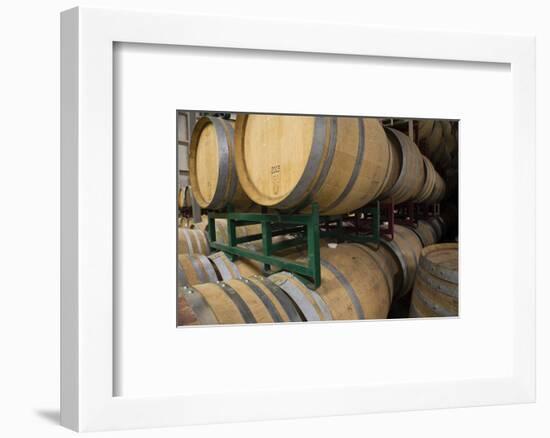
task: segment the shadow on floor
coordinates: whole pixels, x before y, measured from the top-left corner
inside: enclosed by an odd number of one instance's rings
[[[56,424],[60,424],[60,411],[58,410],[46,409],[40,409],[42,410],[37,410],[35,411],[38,416],[52,423]]]

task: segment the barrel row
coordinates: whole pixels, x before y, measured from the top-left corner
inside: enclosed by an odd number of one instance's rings
[[[273,274],[267,278],[256,276],[206,283],[178,289],[178,324],[231,324],[297,321],[353,320],[362,319],[379,319],[387,317],[391,300],[391,286],[378,261],[364,246],[352,244],[343,244],[334,249],[323,247],[321,251],[321,286],[316,290],[311,290],[298,278],[286,271]]]
[[[234,264],[222,253],[215,253],[208,257],[201,255],[179,255],[179,285],[194,286],[179,290],[180,302],[179,309],[187,315],[196,302],[201,302],[195,313],[197,324],[295,321],[287,316],[275,317],[273,310],[263,296],[263,306],[257,302],[257,283],[261,281],[264,288],[278,287],[288,296],[303,321],[348,320],[380,318],[386,318],[391,302],[404,296],[414,287],[413,302],[423,301],[411,310],[411,314],[423,316],[427,313],[421,303],[434,297],[427,292],[419,296],[418,290],[422,289],[424,274],[419,274],[422,266],[422,253],[425,239],[436,239],[439,225],[435,225],[430,233],[426,231],[431,227],[430,223],[438,224],[434,221],[420,221],[418,228],[395,225],[393,241],[385,241],[377,248],[353,243],[340,244],[333,248],[323,245],[321,249],[321,286],[316,290],[309,289],[299,278],[288,272],[277,272],[266,279],[261,276],[261,263],[239,258]],[[294,256],[298,262],[308,262],[298,251]],[[187,294],[193,294],[188,300],[184,298]],[[224,292],[224,298],[215,296]],[[210,311],[200,310],[205,307]],[[419,281],[418,275],[423,276]]]
[[[286,294],[269,280],[262,277],[232,279],[224,282],[215,282],[180,288],[178,290],[177,315],[179,325],[197,325],[259,323],[303,321],[294,304]]]
[[[390,294],[392,298],[399,298],[405,295],[411,290],[415,278],[418,262],[422,248],[433,244],[439,241],[443,235],[444,225],[441,219],[437,217],[432,217],[427,220],[419,220],[416,226],[407,227],[399,225],[394,225],[394,238],[390,241],[382,240],[380,246],[375,250],[368,246],[355,245],[363,250],[371,253],[371,257],[375,258],[390,284]],[[178,254],[178,285],[190,285],[214,281],[246,277],[254,275],[263,275],[263,264],[255,260],[240,258],[234,263],[222,252],[204,255],[197,251],[193,254]],[[187,236],[191,243],[190,247],[201,246],[206,243],[201,238],[206,239],[204,233],[197,229],[193,230],[183,229],[181,232],[185,235],[196,235],[197,239]],[[306,262],[303,258],[305,254],[305,248],[292,248],[284,251],[281,255],[285,257]],[[326,254],[327,242],[323,240],[320,247]],[[276,266],[271,269],[277,271]]]
[[[191,184],[196,201],[202,208],[219,209],[229,204],[240,210],[248,210],[255,204],[288,211],[306,211],[314,201],[319,205],[321,213],[326,215],[347,213],[358,209],[375,200],[393,199],[396,204],[412,200],[428,203],[440,202],[445,193],[445,183],[434,167],[421,153],[418,147],[408,136],[393,128],[384,128],[377,119],[369,118],[240,114],[235,122],[209,117],[200,118],[193,131],[189,160]]]
[[[189,286],[197,284],[210,282],[244,278],[251,276],[264,276],[263,263],[251,259],[243,258],[238,258],[234,263],[224,252],[217,252],[207,255],[198,253],[192,254],[178,254],[178,263],[177,267],[178,277],[178,286]],[[295,259],[302,257],[307,253],[305,247],[296,247],[277,252],[276,254],[286,258]],[[276,273],[279,269],[272,265],[271,271]]]
[[[210,247],[206,233],[202,230],[198,228],[194,228],[178,227],[178,254],[188,254],[192,255],[199,254],[206,255],[210,254]]]
[[[423,154],[429,158],[436,167],[442,170],[449,168],[458,168],[458,143],[456,131],[454,132],[450,121],[444,120],[422,120],[418,122],[418,139],[420,148]]]

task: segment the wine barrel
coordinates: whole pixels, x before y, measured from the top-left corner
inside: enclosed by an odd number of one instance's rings
[[[439,238],[438,237],[437,231],[434,227],[429,221],[423,220],[418,220],[416,226],[409,227],[412,231],[416,233],[419,238],[421,242],[423,247],[429,246],[434,244],[438,242]]]
[[[202,208],[219,209],[231,204],[238,209],[248,209],[253,205],[240,186],[235,169],[234,128],[234,122],[215,117],[202,117],[196,124],[193,130],[189,151],[189,174],[194,197],[197,202]]]
[[[215,219],[216,231],[216,240],[218,243],[229,244],[229,236],[227,226],[227,221],[223,219]],[[260,223],[236,227],[236,237],[246,237],[256,235],[261,235],[262,232]],[[259,240],[255,240],[238,244],[238,246],[258,252],[262,252],[263,244],[260,236]],[[284,236],[272,236],[272,243],[279,243],[285,240]]]
[[[234,262],[239,272],[243,277],[258,276],[263,276],[263,263],[255,260],[240,257]]]
[[[402,162],[402,152],[399,144],[395,142],[388,139],[389,156],[388,161],[388,170],[386,175],[385,182],[377,198],[383,200],[388,199],[391,195],[394,187],[399,177],[401,172]]]
[[[201,254],[208,255],[210,252],[209,244],[205,233],[199,229],[194,229],[179,227],[178,230],[178,254]]]
[[[264,276],[264,263],[252,259],[248,259],[244,257],[240,257],[234,262],[237,268],[243,277],[247,277],[255,275],[258,276]],[[307,246],[301,244],[301,246],[289,248],[275,252],[274,255],[294,260],[307,255]],[[279,267],[272,265],[271,270],[272,273],[280,271]],[[253,251],[261,252],[261,245]],[[257,244],[257,242],[249,242],[252,243]],[[273,241],[277,241],[274,237]],[[324,240],[321,240],[321,245]]]
[[[441,124],[439,121],[435,121],[432,131],[423,144],[426,156],[427,155],[430,159],[441,144],[443,136],[443,129]]]
[[[434,167],[431,161],[426,157],[422,154],[424,173],[424,178],[422,187],[414,199],[414,202],[421,203],[428,199],[432,193],[434,189],[436,184],[437,172]]]
[[[314,291],[309,289],[299,280],[294,276],[286,272],[282,272],[271,275],[269,279],[286,291],[303,313],[306,320],[340,320],[379,319],[387,317],[391,300],[391,290],[386,278],[377,262],[367,251],[355,245],[349,244],[340,244],[335,248],[321,247],[321,284],[318,289]]]
[[[218,281],[218,277],[208,257],[200,254],[178,254],[178,261],[177,270],[178,278],[178,286],[190,286],[195,284]]]
[[[410,311],[410,317],[442,317],[458,315],[458,243],[446,243],[434,245],[424,248],[421,254],[418,271],[412,295]]]
[[[249,249],[256,252],[260,252],[260,254],[263,250],[263,244],[262,240],[254,240],[256,241],[252,241],[239,244],[239,246]],[[272,242],[273,244],[280,243],[286,240],[286,238],[282,235],[278,235],[280,236],[273,236],[272,238]]]
[[[208,283],[196,285],[192,287],[185,288],[178,290],[178,324],[225,324],[266,323],[296,321],[302,320],[293,303],[282,290],[270,282],[256,278],[247,279],[233,279],[226,282]]]
[[[434,188],[431,194],[424,201],[424,203],[429,204],[434,204],[442,201],[445,196],[446,186],[445,182],[441,176],[436,171],[436,176]]]
[[[416,233],[407,227],[399,225],[394,225],[394,233],[393,240],[389,241],[382,239],[380,243],[390,250],[392,255],[399,267],[399,275],[394,276],[393,293],[394,300],[400,298],[407,294],[413,286],[418,264],[419,257],[422,250],[422,242]]]
[[[425,140],[431,133],[433,129],[434,124],[434,120],[432,119],[428,119],[430,120],[419,120],[418,123],[418,137],[419,141]]]
[[[190,186],[186,186],[184,187],[180,187],[178,190],[178,196],[177,200],[178,206],[179,209],[188,208],[192,207],[191,194],[191,190]]]
[[[243,188],[249,197],[257,204],[283,210],[303,210],[313,202],[317,202],[323,214],[338,214],[353,211],[365,205],[377,197],[385,188],[389,175],[389,145],[380,122],[375,119],[342,117],[262,115],[244,115],[237,116],[235,141],[237,173]]]
[[[215,219],[216,237],[217,242],[226,244],[229,242],[229,238],[227,220],[223,219]],[[236,237],[244,237],[257,234],[261,234],[261,224],[252,224],[248,225],[236,227]]]
[[[432,226],[435,231],[436,235],[436,242],[438,242],[443,238],[444,232],[444,226],[440,216],[432,216],[427,219],[428,223]]]
[[[386,197],[393,198],[394,204],[399,204],[415,198],[421,190],[424,183],[424,163],[418,147],[408,136],[397,130],[392,128],[386,128],[386,133],[390,142],[399,155],[399,174],[394,184],[385,194]]]
[[[322,299],[317,291],[309,289],[303,282],[289,272],[283,271],[270,275],[268,279],[287,293],[299,311],[304,321],[323,321],[332,320],[332,316],[330,310]]]
[[[200,230],[205,232],[208,231],[208,216],[204,214],[201,216],[201,220],[202,221],[193,223],[193,227],[191,228],[196,228]]]
[[[224,252],[217,252],[209,255],[208,257],[212,263],[219,279],[225,281],[235,278],[243,278],[238,268],[229,258]]]
[[[215,266],[219,279],[226,281],[235,278],[245,278],[255,276],[263,276],[263,263],[255,260],[240,257],[233,262],[229,258],[224,252],[219,252],[209,256]],[[273,271],[277,271],[278,267],[272,266]]]
[[[350,245],[356,246],[362,250],[368,252],[371,257],[376,261],[380,269],[384,275],[390,291],[391,299],[393,302],[394,294],[394,285],[398,283],[398,278],[400,274],[400,268],[398,263],[390,250],[385,245],[378,245],[376,248],[370,245],[354,244],[356,243]]]

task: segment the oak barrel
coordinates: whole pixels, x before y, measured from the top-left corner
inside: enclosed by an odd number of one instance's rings
[[[410,317],[441,317],[458,315],[458,243],[446,243],[434,245],[424,248],[421,254],[418,271],[412,295],[410,311]]]
[[[418,137],[419,141],[425,140],[431,133],[433,129],[434,124],[434,120],[433,119],[429,119],[427,120],[419,120],[418,123]]]
[[[322,214],[338,214],[353,211],[365,205],[377,197],[385,187],[389,176],[390,153],[388,142],[379,120],[366,118],[310,116],[254,115],[242,114],[237,117],[235,139],[237,172],[243,188],[249,197],[257,204],[283,210],[303,210],[313,202],[318,202]]]
[[[178,289],[178,325],[197,324],[225,324],[266,323],[296,321],[302,320],[294,305],[285,292],[272,283],[260,278],[241,278],[222,282],[199,284],[192,287]]]
[[[235,169],[234,122],[215,117],[206,116],[199,119],[193,130],[189,151],[189,162],[190,180],[195,200],[203,208],[220,209],[230,204],[239,209],[248,209],[253,205],[240,186]]]
[[[401,172],[402,160],[402,154],[401,147],[395,142],[388,140],[388,146],[389,150],[388,167],[384,183],[377,198],[382,200],[386,199],[390,196],[393,189],[399,177]]]
[[[371,257],[376,261],[385,278],[390,290],[391,299],[393,300],[394,296],[394,285],[398,283],[398,278],[401,274],[399,264],[393,255],[391,250],[384,245],[379,245],[376,247],[369,245],[357,244],[355,243],[351,245],[356,246],[362,250],[368,252]]]
[[[431,132],[426,138],[423,144],[423,149],[425,153],[430,158],[440,146],[442,141],[443,135],[443,129],[440,121],[434,121],[433,128]]]
[[[235,262],[235,264],[242,276],[246,277],[254,275],[263,276],[264,274],[264,264],[258,261],[241,257],[239,257]],[[304,245],[296,247],[292,247],[275,252],[274,255],[293,260],[303,257],[307,255],[307,247]],[[250,243],[259,246],[256,248],[252,248],[249,246],[248,248],[261,253],[261,248],[260,241],[250,242]],[[271,272],[276,272],[281,271],[279,267],[272,265],[271,268]],[[321,240],[319,244],[323,245],[323,240]],[[284,238],[281,236],[277,236],[277,238]],[[272,238],[276,242],[276,238]]]
[[[209,259],[212,263],[219,279],[225,281],[235,278],[243,278],[238,268],[233,261],[232,262],[225,253],[220,251],[220,252],[213,253],[208,256]]]
[[[216,233],[216,240],[218,243],[229,244],[229,237],[227,225],[227,221],[224,219],[215,219]],[[261,235],[262,232],[260,224],[250,224],[252,225],[247,225],[236,227],[236,237],[246,237],[256,235]],[[263,244],[260,236],[259,239],[247,242],[241,243],[238,246],[258,252],[262,252]],[[272,243],[278,243],[284,241],[285,237],[282,235],[272,237]]]
[[[424,164],[422,156],[416,144],[405,134],[393,128],[386,128],[385,130],[389,141],[398,155],[399,165],[399,173],[394,185],[385,192],[385,197],[392,198],[395,204],[399,204],[414,199],[421,190],[424,183]]]
[[[195,228],[194,229],[179,227],[178,230],[178,254],[201,254],[208,255],[210,251],[208,240],[205,233],[199,229]]]
[[[445,182],[441,176],[436,172],[435,184],[433,190],[428,197],[424,201],[424,203],[429,204],[433,204],[443,201],[446,191],[446,186]]]
[[[435,188],[437,176],[436,177],[437,172],[434,167],[431,161],[426,157],[422,155],[424,172],[424,180],[421,189],[417,194],[414,201],[418,203],[421,203],[428,199],[433,192],[434,188]]]
[[[254,276],[263,276],[263,263],[255,260],[240,257],[234,262],[240,274],[245,277]]]
[[[290,297],[305,321],[323,321],[332,320],[332,316],[330,310],[324,300],[322,300],[318,292],[310,289],[299,279],[289,272],[283,271],[270,275],[268,279],[286,292],[289,297]]]
[[[391,288],[377,261],[364,249],[352,244],[340,244],[335,248],[321,247],[321,284],[317,290],[310,290],[296,277],[286,272],[282,272],[271,275],[270,279],[288,293],[302,312],[307,320],[338,320],[381,319],[387,317],[391,300]]]
[[[428,223],[432,226],[435,231],[436,235],[436,242],[438,242],[443,238],[444,232],[444,228],[443,223],[440,216],[432,216],[427,219]]]
[[[209,258],[201,254],[178,254],[178,261],[177,270],[178,278],[178,286],[190,286],[195,284],[218,281],[218,277]]]
[[[394,225],[394,233],[393,240],[389,241],[382,239],[380,243],[390,250],[393,257],[399,268],[399,275],[394,276],[393,293],[394,299],[402,297],[408,293],[413,286],[418,264],[419,257],[422,250],[422,242],[416,233],[407,227],[399,225]]]
[[[229,238],[227,220],[223,219],[215,219],[216,237],[217,242],[226,244],[229,242]],[[257,234],[261,234],[261,226],[258,224],[253,224],[249,225],[240,226],[236,227],[236,237],[244,237]]]
[[[263,263],[251,259],[240,257],[233,261],[232,262],[224,252],[217,252],[209,256],[210,260],[211,260],[220,279],[226,281],[235,278],[245,278],[253,276],[263,276]],[[279,270],[274,265],[271,269],[275,272]]]
[[[416,233],[421,241],[423,247],[429,246],[437,243],[439,239],[437,231],[434,227],[429,221],[425,220],[418,220],[416,226],[409,227],[412,231]]]

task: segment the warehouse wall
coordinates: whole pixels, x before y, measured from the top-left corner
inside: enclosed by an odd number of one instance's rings
[[[0,429],[13,428],[3,436],[74,436],[71,432],[60,429],[55,423],[59,397],[59,45],[59,11],[80,4],[86,6],[185,11],[210,14],[284,17],[372,24],[378,26],[424,27],[434,29],[537,34],[538,116],[538,190],[539,256],[545,256],[550,242],[550,231],[542,225],[550,223],[549,196],[550,131],[545,127],[550,115],[550,32],[546,2],[531,0],[514,2],[467,0],[456,2],[395,0],[391,2],[343,1],[316,0],[312,1],[280,0],[276,2],[210,0],[206,2],[173,0],[84,0],[80,2],[61,0],[44,1],[22,0],[17,2],[5,2],[0,17],[0,39],[2,46],[2,69],[0,75],[0,110],[1,130],[0,185],[2,192],[0,279],[4,311],[0,320],[3,360],[0,366],[0,385],[3,395],[0,401],[0,410],[4,415]],[[545,314],[550,305],[548,295],[550,284],[546,274],[548,262],[539,257],[538,302],[539,313],[538,324],[538,403],[534,405],[511,406],[360,416],[339,418],[214,426],[189,429],[194,437],[240,436],[245,437],[317,436],[365,436],[440,437],[443,429],[446,437],[457,437],[486,435],[504,437],[544,437],[550,434],[547,415],[550,410],[550,321]],[[101,434],[102,437],[153,436],[157,437],[182,436],[182,429],[166,429],[153,432],[145,431]]]

